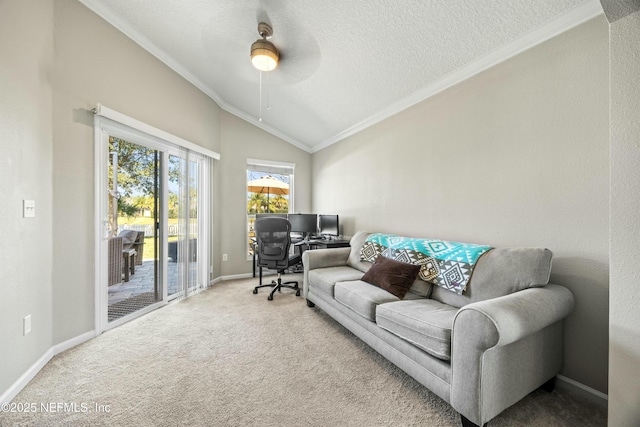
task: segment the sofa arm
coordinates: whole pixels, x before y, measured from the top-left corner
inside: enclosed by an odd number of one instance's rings
[[[531,288],[501,297],[482,301],[467,305],[460,309],[455,318],[452,334],[458,327],[463,334],[467,329],[464,325],[464,315],[466,311],[473,310],[478,312],[490,320],[496,329],[498,341],[493,345],[506,345],[538,331],[566,317],[572,310],[574,306],[574,297],[567,288],[556,285],[548,285],[544,287]]]
[[[454,318],[452,332],[452,351],[451,404],[461,414],[478,425],[482,425],[493,417],[525,396],[544,382],[558,373],[562,364],[562,329],[560,321],[572,311],[575,299],[569,290],[561,286],[549,284],[543,287],[527,289],[504,296],[470,304],[460,309]]]
[[[303,294],[306,300],[308,295],[309,285],[309,271],[316,269],[340,266],[346,265],[351,251],[351,247],[342,247],[344,248],[321,249],[310,250],[304,251],[302,255],[303,269]]]

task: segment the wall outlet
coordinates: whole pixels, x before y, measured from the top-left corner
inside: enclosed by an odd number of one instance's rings
[[[224,262],[228,261],[228,254],[223,254],[222,261]]]
[[[28,315],[24,317],[23,322],[23,336],[25,336],[31,332],[31,315]]]

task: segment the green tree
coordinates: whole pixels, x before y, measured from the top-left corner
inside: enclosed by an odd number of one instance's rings
[[[153,205],[153,196],[157,190],[157,176],[159,168],[159,152],[118,138],[109,136],[109,153],[116,153],[118,161],[117,178],[117,193],[113,193],[114,169],[114,156],[110,155],[110,161],[108,173],[109,185],[109,220],[111,233],[115,235],[117,226],[117,216],[123,216],[132,217],[142,209]],[[173,174],[170,172],[170,179],[177,180],[177,170]],[[115,200],[117,208],[117,214],[113,212],[113,204]]]
[[[275,213],[288,213],[288,199],[281,195],[275,195],[270,197],[269,202],[269,211]]]
[[[170,192],[168,196],[168,218],[174,219],[178,218],[179,211],[178,210],[178,196],[176,193]]]
[[[267,200],[266,194],[258,193],[250,193],[248,197],[247,210],[248,214],[264,213],[268,211]]]
[[[117,202],[119,216],[125,216],[128,218],[135,216],[139,212],[139,208],[134,204],[129,203],[127,198],[119,198]]]
[[[109,139],[109,151],[112,153],[117,153],[118,161],[118,192],[120,197],[129,197],[135,194],[152,195],[156,192],[156,184],[159,156],[157,151],[120,139],[111,136]],[[109,179],[113,180],[113,161],[109,169]]]

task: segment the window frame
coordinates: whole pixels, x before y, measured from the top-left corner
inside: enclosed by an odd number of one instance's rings
[[[289,175],[289,180],[288,209],[288,213],[295,213],[294,204],[294,198],[295,188],[294,184],[295,176],[295,163],[255,159],[248,158],[246,162],[245,173],[245,194],[248,194],[247,187],[248,189],[249,175],[250,171],[268,174]],[[245,241],[247,258],[248,262],[253,260],[253,256],[251,252],[250,242],[251,236],[251,219],[255,219],[255,214],[249,214],[247,207],[247,200],[245,196],[245,213],[246,217],[245,224]]]

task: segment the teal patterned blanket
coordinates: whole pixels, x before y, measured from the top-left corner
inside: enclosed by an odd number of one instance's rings
[[[421,279],[459,294],[463,293],[470,279],[476,263],[480,256],[492,248],[488,246],[430,239],[411,238],[379,233],[375,233],[368,236],[361,250],[361,259],[373,263],[379,255],[400,261],[421,266],[419,275]]]

